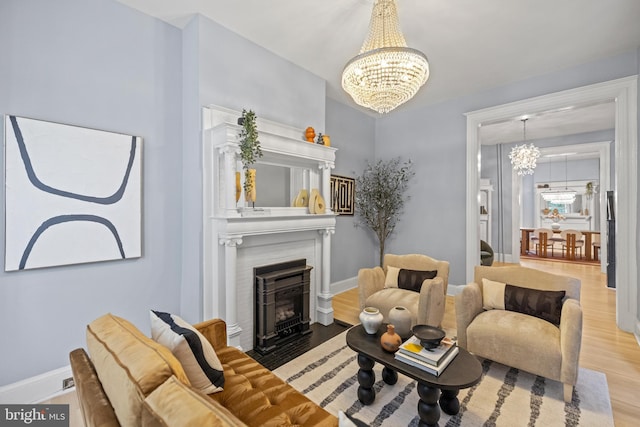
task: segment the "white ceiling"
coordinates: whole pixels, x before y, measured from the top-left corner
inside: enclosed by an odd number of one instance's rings
[[[495,0],[397,0],[401,28],[409,46],[425,53],[429,60],[431,74],[427,83],[414,98],[394,111],[399,111],[466,95],[493,87],[600,59],[640,47],[640,0],[537,0],[533,1]],[[378,114],[357,106],[341,88],[341,73],[346,62],[358,53],[367,33],[373,0],[116,0],[181,28],[194,14],[199,13],[326,80],[328,97],[374,115]],[[567,116],[561,121],[565,128],[572,122],[571,134],[588,123],[587,131],[613,127],[613,121],[591,120],[601,107],[594,110]],[[509,131],[504,124],[493,138],[504,138]],[[532,133],[536,126],[532,120],[530,126]],[[521,127],[517,117],[516,124]]]

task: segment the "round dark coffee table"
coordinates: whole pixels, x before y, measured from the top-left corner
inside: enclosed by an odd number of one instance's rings
[[[360,368],[358,372],[358,400],[365,405],[371,404],[375,399],[375,391],[373,387],[375,380],[373,369],[375,361],[383,365],[382,377],[386,384],[394,385],[397,381],[397,374],[400,373],[413,379],[418,382],[417,388],[420,399],[418,403],[418,412],[420,419],[419,426],[437,426],[440,415],[440,409],[451,416],[458,413],[460,408],[457,396],[460,389],[471,387],[480,381],[482,374],[482,367],[477,358],[460,347],[458,354],[439,376],[433,375],[419,368],[409,365],[394,358],[394,353],[390,353],[383,350],[380,344],[380,337],[386,330],[386,324],[383,324],[375,335],[370,335],[366,333],[362,325],[356,325],[347,331],[346,340],[347,344],[350,348],[358,353],[358,363]]]

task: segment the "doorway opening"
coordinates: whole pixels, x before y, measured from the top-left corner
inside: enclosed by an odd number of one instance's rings
[[[467,236],[466,265],[467,281],[473,280],[473,267],[479,264],[479,211],[478,206],[480,171],[480,145],[479,130],[481,125],[527,115],[600,102],[615,102],[615,209],[617,214],[616,231],[616,295],[617,323],[621,329],[630,332],[634,331],[637,315],[638,288],[636,259],[637,201],[637,75],[611,81],[541,96],[468,113],[467,114],[467,215],[466,232]],[[511,233],[511,248],[519,247],[519,233]],[[511,213],[519,212],[519,200],[513,197]],[[520,181],[512,176],[512,188],[519,193],[520,189]],[[519,214],[511,221],[520,229]]]

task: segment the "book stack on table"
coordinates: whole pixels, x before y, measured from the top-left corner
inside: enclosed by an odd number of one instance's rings
[[[401,345],[395,355],[395,359],[424,370],[438,377],[458,353],[459,349],[455,341],[445,337],[437,348],[427,349],[420,345],[420,339],[413,335]]]

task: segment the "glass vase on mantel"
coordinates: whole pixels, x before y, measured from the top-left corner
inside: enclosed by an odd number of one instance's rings
[[[256,194],[256,169],[251,168],[246,170],[245,175],[245,200],[252,205],[250,206],[255,208]]]

